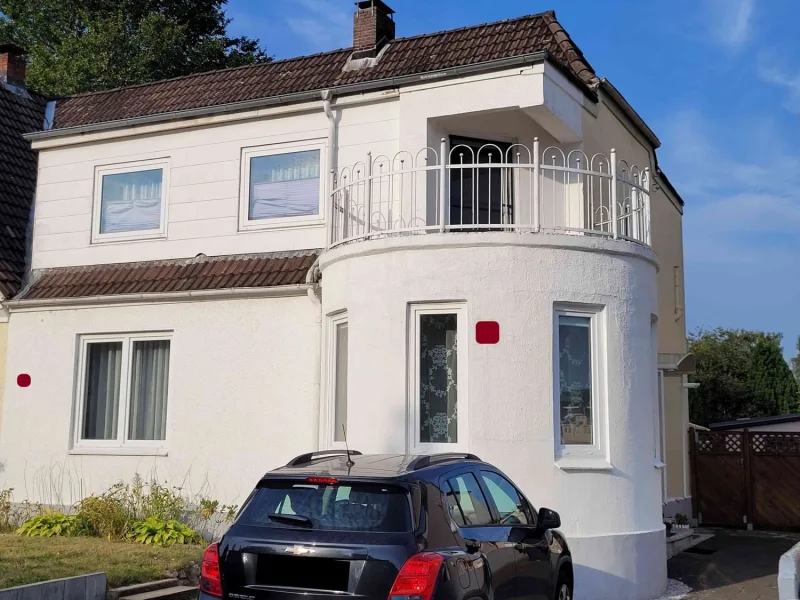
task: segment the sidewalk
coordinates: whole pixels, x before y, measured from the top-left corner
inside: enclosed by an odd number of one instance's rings
[[[687,552],[680,553],[668,561],[668,578],[679,580],[693,590],[683,600],[777,600],[777,577],[779,557],[800,540],[800,534],[775,532],[709,529],[715,536]]]

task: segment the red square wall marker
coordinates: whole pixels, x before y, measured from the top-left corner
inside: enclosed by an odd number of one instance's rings
[[[500,332],[499,323],[495,321],[480,321],[476,323],[476,342],[480,344],[495,344],[499,342],[500,336]]]
[[[18,375],[17,379],[17,383],[19,387],[23,387],[23,388],[31,386],[31,375],[22,373]]]

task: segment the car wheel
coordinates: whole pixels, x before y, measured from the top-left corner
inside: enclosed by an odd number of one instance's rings
[[[572,583],[566,572],[562,569],[558,576],[555,600],[572,600],[573,596],[573,590]]]

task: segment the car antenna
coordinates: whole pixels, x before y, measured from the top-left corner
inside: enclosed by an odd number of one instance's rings
[[[350,468],[356,464],[352,461],[347,441],[346,428],[344,424],[342,424],[343,435],[347,455],[347,459],[346,466]]]

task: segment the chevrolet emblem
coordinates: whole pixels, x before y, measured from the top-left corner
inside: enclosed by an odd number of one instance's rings
[[[284,552],[289,552],[297,556],[309,554],[313,553],[314,549],[302,546],[295,546],[291,547],[287,547]]]

